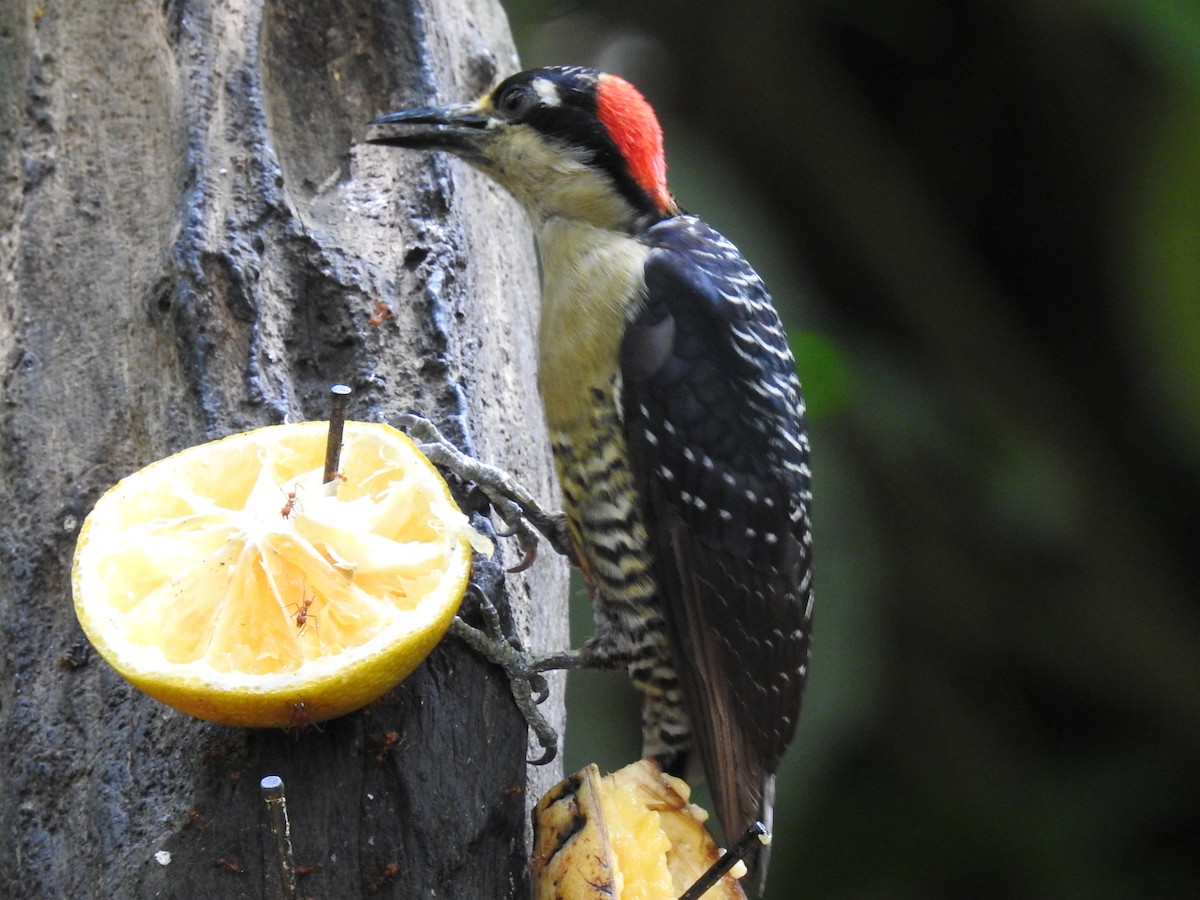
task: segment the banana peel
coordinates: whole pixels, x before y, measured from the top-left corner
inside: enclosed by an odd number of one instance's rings
[[[689,802],[690,789],[684,781],[665,774],[653,760],[645,759],[602,778],[594,763],[565,779],[549,791],[534,808],[533,900],[676,900],[702,876],[721,854],[704,825],[708,813]],[[741,864],[703,895],[703,900],[746,900],[735,875],[746,870]]]

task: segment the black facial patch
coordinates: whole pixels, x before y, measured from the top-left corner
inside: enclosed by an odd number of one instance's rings
[[[520,73],[509,77],[496,88],[491,98],[495,114],[514,124],[524,124],[564,146],[584,150],[591,165],[607,174],[621,195],[638,214],[639,219],[652,221],[662,218],[654,202],[631,176],[624,158],[597,115],[597,92],[601,73],[594,69],[579,67],[548,67]],[[560,103],[549,105],[533,85],[538,79],[553,84]]]

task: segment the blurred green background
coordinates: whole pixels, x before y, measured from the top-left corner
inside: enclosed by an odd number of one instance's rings
[[[525,65],[582,62],[622,74],[641,86],[663,118],[673,188],[681,203],[733,238],[768,281],[791,331],[811,411],[816,483],[817,620],[813,668],[799,735],[781,774],[770,898],[1106,898],[1200,896],[1200,43],[1200,5],[1193,0],[1033,0],[974,4],[927,0],[815,0],[769,3],[506,0]],[[567,764],[618,767],[639,755],[636,701],[620,676],[572,676]],[[590,614],[582,602],[575,639],[587,636]]]

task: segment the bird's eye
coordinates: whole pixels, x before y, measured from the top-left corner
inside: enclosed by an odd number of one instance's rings
[[[507,118],[516,119],[530,110],[538,102],[538,95],[529,84],[518,84],[505,89],[497,98],[495,104],[497,111]]]

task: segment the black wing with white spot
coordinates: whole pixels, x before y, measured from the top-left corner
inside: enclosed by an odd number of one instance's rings
[[[791,351],[764,284],[732,244],[698,220],[682,216],[655,225],[643,238],[652,248],[646,264],[647,300],[626,330],[621,349],[622,409],[632,468],[640,490],[675,662],[693,732],[728,841],[769,812],[774,771],[795,730],[808,663],[811,598],[810,478],[803,406]]]

